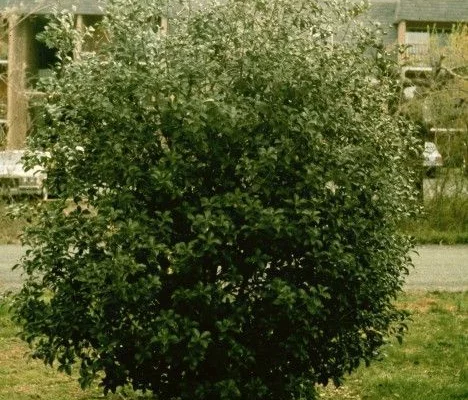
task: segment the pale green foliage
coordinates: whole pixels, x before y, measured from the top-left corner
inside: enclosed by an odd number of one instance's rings
[[[435,37],[431,41],[427,58],[428,64],[434,68],[425,80],[420,81],[416,97],[402,105],[402,110],[413,119],[419,121],[426,129],[435,128],[435,132],[429,135],[424,139],[436,141],[442,153],[445,165],[449,167],[463,167],[468,174],[468,27],[464,25],[454,25],[450,33],[446,33],[446,40],[442,42]]]
[[[32,247],[22,264],[29,278],[17,299],[16,315],[23,325],[23,335],[35,348],[35,355],[68,371],[78,359],[83,386],[99,376],[106,391],[130,383],[135,389],[151,390],[160,400],[175,399],[314,399],[316,382],[339,381],[345,373],[374,358],[387,335],[402,333],[404,313],[394,308],[392,301],[400,290],[407,267],[410,242],[398,232],[399,221],[412,213],[416,201],[410,160],[418,155],[410,124],[391,112],[399,96],[376,37],[353,20],[361,7],[337,1],[231,1],[199,11],[182,6],[171,9],[170,35],[161,35],[156,22],[167,6],[155,1],[114,0],[103,25],[110,41],[96,54],[73,59],[65,55],[55,74],[43,87],[51,95],[39,104],[45,124],[31,137],[31,145],[49,150],[51,157],[46,161],[50,190],[59,192],[58,199],[38,210],[37,225],[29,229],[24,242]],[[77,33],[69,27],[57,24],[47,34],[48,43],[65,43]]]
[[[463,25],[453,27],[452,33],[448,36],[446,44],[432,47],[431,57],[440,64],[435,66],[435,75],[427,93],[427,98],[426,105],[428,109],[429,122],[432,126],[454,128],[468,129],[468,27]]]

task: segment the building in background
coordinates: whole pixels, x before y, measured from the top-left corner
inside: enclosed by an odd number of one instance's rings
[[[451,167],[461,167],[468,175],[468,4],[468,0],[372,0],[368,18],[380,22],[387,32],[384,43],[389,47],[399,45],[398,62],[401,72],[403,92],[407,101],[403,106],[409,114],[421,128],[421,133],[425,140],[436,142],[444,158],[444,165]]]
[[[468,0],[370,0],[371,5],[369,13],[369,19],[380,22],[386,31],[385,44],[389,46],[399,45],[404,47],[405,51],[401,52],[398,61],[404,72],[408,71],[409,76],[413,71],[416,75],[419,70],[422,75],[436,66],[440,60],[434,58],[432,50],[434,46],[441,46],[445,45],[454,25],[468,23]]]
[[[3,18],[4,34],[0,41],[0,118],[0,126],[6,133],[6,146],[11,149],[23,149],[30,124],[30,119],[28,115],[29,100],[34,93],[32,89],[37,78],[45,73],[55,63],[55,52],[36,39],[36,35],[43,30],[46,23],[46,15],[58,10],[71,10],[75,15],[75,23],[78,28],[94,24],[102,18],[105,12],[102,1],[96,0],[0,0],[0,12]],[[399,55],[399,61],[404,76],[411,79],[423,77],[432,71],[437,60],[431,59],[430,47],[434,41],[443,43],[454,24],[468,22],[468,0],[372,0],[368,18],[380,22],[387,32],[384,43],[388,46],[405,45],[407,49]]]
[[[2,15],[3,29],[0,48],[0,121],[3,131],[6,135],[6,146],[10,149],[20,149],[24,147],[27,133],[30,126],[29,110],[29,98],[35,94],[32,89],[39,76],[46,73],[56,60],[54,50],[47,47],[36,38],[37,34],[43,30],[46,23],[46,15],[55,11],[70,10],[75,14],[75,23],[78,28],[94,24],[105,14],[98,0],[65,0],[61,1],[49,0],[0,0],[0,11]]]

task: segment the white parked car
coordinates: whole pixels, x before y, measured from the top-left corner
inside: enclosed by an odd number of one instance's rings
[[[434,142],[425,142],[424,144],[423,161],[423,165],[426,169],[427,175],[431,177],[435,176],[436,169],[443,166],[443,160],[441,155],[436,146]]]
[[[39,165],[27,170],[25,170],[22,159],[25,153],[25,150],[6,150],[4,151],[0,151],[0,191],[1,195],[13,195],[24,194],[39,195],[46,199],[47,195],[43,183],[46,176]]]

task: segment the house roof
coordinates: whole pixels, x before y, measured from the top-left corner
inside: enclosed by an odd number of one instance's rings
[[[367,17],[369,20],[379,22],[387,33],[387,35],[384,40],[389,43],[395,41],[397,36],[395,29],[391,27],[395,22],[397,3],[395,0],[372,0],[370,8]]]
[[[386,1],[372,2],[369,12],[370,18],[377,20],[383,24],[390,25],[394,23],[395,21],[396,5],[395,1],[388,0]]]
[[[468,22],[468,0],[370,0],[371,5],[369,13],[370,17],[384,24],[394,24],[402,20],[418,22],[418,21],[431,22]]]
[[[468,0],[400,0],[396,12],[395,22],[403,20],[409,21],[444,22],[468,22]]]
[[[384,25],[394,24],[402,20],[410,21],[441,22],[468,22],[468,0],[371,0],[371,6],[369,14],[370,18],[380,22]],[[100,15],[104,14],[103,7],[103,0],[0,0],[0,10],[17,7],[22,13],[45,14],[51,13],[54,9],[65,10],[63,9],[71,10],[75,6],[77,14],[94,15]],[[202,4],[205,1],[199,0]]]
[[[76,14],[93,15],[100,15],[104,14],[103,5],[102,1],[96,0],[0,0],[0,10],[4,11],[8,9],[17,9],[20,13],[35,14],[49,14],[55,10],[75,10]]]

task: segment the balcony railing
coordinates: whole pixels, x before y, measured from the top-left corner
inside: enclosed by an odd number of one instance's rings
[[[407,44],[407,54],[411,56],[427,56],[429,52],[429,44],[413,43],[415,44]]]
[[[405,64],[416,66],[431,66],[431,59],[430,48],[429,44],[425,43],[410,43],[405,46],[407,46],[406,50],[404,54],[404,58]]]

